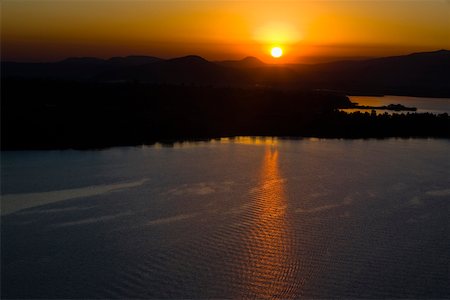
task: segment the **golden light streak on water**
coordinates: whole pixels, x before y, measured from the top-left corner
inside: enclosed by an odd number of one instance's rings
[[[292,284],[296,271],[297,264],[294,260],[292,231],[286,218],[287,202],[284,185],[285,181],[280,174],[278,164],[278,149],[267,146],[261,171],[259,187],[252,192],[254,212],[254,218],[249,235],[249,241],[246,256],[246,264],[244,268],[244,287],[247,288],[246,295],[258,298],[290,298],[294,296],[295,288]]]

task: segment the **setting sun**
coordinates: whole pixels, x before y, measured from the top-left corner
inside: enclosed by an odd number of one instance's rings
[[[273,47],[271,50],[271,54],[274,58],[278,58],[282,56],[283,54],[283,50],[279,47]]]

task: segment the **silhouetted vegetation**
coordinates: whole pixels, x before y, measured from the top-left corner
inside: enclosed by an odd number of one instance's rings
[[[417,108],[415,107],[407,107],[401,104],[388,104],[390,105],[380,106],[371,106],[359,105],[355,105],[352,107],[350,108],[365,109],[382,110],[401,111],[417,111]]]
[[[92,148],[119,145],[133,145],[160,141],[198,139],[243,135],[274,136],[358,137],[423,136],[450,137],[450,117],[446,114],[437,116],[430,114],[408,114],[382,115],[358,113],[349,114],[337,111],[338,107],[348,107],[352,104],[346,96],[333,93],[304,90],[285,91],[269,88],[204,87],[175,85],[157,85],[133,83],[102,83],[35,80],[4,80],[2,84],[1,137],[1,149],[62,148]]]

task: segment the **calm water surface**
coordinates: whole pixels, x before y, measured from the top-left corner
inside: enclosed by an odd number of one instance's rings
[[[338,140],[286,140],[251,138],[238,138],[233,140],[177,144],[173,148],[163,146],[115,148],[99,151],[37,151],[3,152],[1,167],[1,286],[2,298],[156,298],[255,297],[259,298],[328,297],[408,297],[449,298],[449,261],[450,141],[434,139]]]
[[[360,105],[367,106],[386,106],[390,104],[401,104],[407,107],[417,107],[417,113],[428,113],[439,114],[446,113],[450,114],[450,98],[432,98],[418,97],[396,96],[387,95],[383,97],[357,96],[349,96],[351,102],[355,102]],[[364,112],[371,112],[371,109],[342,109],[342,111],[351,112],[359,111]],[[408,113],[407,111],[401,112],[397,112],[386,110],[377,110],[377,114],[382,114],[386,112],[391,114],[394,113]]]

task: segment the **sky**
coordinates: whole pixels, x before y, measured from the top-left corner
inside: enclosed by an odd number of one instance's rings
[[[210,60],[240,59],[250,55],[267,62],[298,63],[321,57],[374,57],[406,54],[414,52],[450,49],[450,0],[355,0],[351,1],[339,0],[249,0],[245,1],[233,0],[209,1],[173,0],[1,0],[1,60],[28,61],[54,61],[73,56],[91,56],[103,58],[131,55],[146,55],[168,58],[196,54]],[[270,57],[270,49],[275,46],[282,47],[284,55],[278,59]]]

